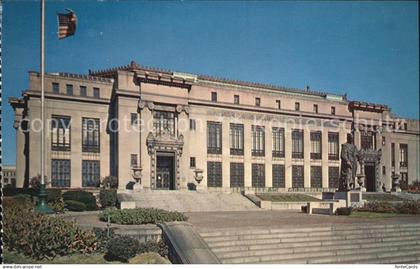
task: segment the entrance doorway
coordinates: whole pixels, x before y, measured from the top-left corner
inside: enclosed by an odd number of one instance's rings
[[[174,190],[175,188],[174,175],[174,154],[170,153],[157,153],[156,172],[156,189],[165,190]]]
[[[366,191],[369,192],[375,192],[376,190],[376,186],[375,165],[365,165],[366,186]]]

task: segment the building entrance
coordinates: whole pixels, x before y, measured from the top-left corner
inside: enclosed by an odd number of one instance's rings
[[[174,178],[174,155],[169,153],[158,153],[157,155],[156,170],[156,189],[165,190],[173,190],[175,189]]]
[[[375,169],[375,165],[365,165],[366,186],[366,191],[369,192],[375,192],[376,190],[376,182]]]

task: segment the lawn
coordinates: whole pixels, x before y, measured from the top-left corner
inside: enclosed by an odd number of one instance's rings
[[[274,202],[303,202],[320,201],[320,199],[315,198],[311,196],[304,194],[299,194],[293,193],[295,194],[277,193],[273,194],[269,193],[262,193],[260,194],[256,194],[260,199],[269,201]]]
[[[381,194],[365,194],[367,193],[363,194],[363,199],[369,201],[375,201],[386,202],[390,202],[394,201],[396,202],[407,201],[406,199],[390,194],[385,193]]]
[[[371,219],[382,218],[399,217],[403,217],[410,216],[406,214],[390,213],[385,213],[369,212],[365,212],[353,211],[349,217],[354,218],[360,218]]]
[[[87,255],[79,254],[68,256],[57,257],[51,260],[35,260],[21,254],[13,251],[9,251],[5,249],[3,252],[3,263],[8,264],[122,264],[117,261],[108,261],[104,259],[104,255],[102,254]],[[138,255],[130,260],[130,263],[137,264],[164,264],[171,263],[167,259],[162,257],[156,253],[151,252],[149,253],[145,253]]]

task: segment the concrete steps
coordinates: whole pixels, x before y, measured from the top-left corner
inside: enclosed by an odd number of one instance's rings
[[[420,261],[420,224],[414,224],[376,225],[369,224],[352,226],[348,225],[328,227],[313,227],[282,229],[255,229],[229,229],[199,232],[209,247],[223,263],[398,263],[416,263]]]

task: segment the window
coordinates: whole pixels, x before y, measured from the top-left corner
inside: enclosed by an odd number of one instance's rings
[[[374,145],[374,141],[375,137],[374,133],[370,132],[362,132],[361,135],[361,148],[365,150],[371,149],[375,149]]]
[[[394,167],[395,167],[395,143],[391,143],[391,166]]]
[[[295,102],[295,111],[300,111],[300,103],[299,102]]]
[[[339,134],[334,132],[329,132],[328,135],[328,159],[331,160],[338,160],[339,158]]]
[[[70,117],[62,116],[53,116],[52,119],[52,133],[51,138],[52,146],[52,150],[59,151],[70,151],[71,147],[70,136],[70,127],[71,119]]]
[[[264,156],[265,154],[265,130],[263,126],[258,126],[252,125],[252,143],[253,141],[252,148],[252,156]]]
[[[131,125],[134,126],[138,125],[138,114],[136,113],[131,113]]]
[[[58,94],[59,92],[59,83],[54,83],[53,81],[52,86],[52,88],[53,92]]]
[[[336,114],[336,110],[334,106],[332,106],[331,109],[331,114],[334,115]]]
[[[311,166],[311,188],[322,188],[322,167],[320,166]]]
[[[404,123],[403,126],[404,130],[407,130],[408,128],[408,127],[407,123]]]
[[[190,119],[190,130],[196,130],[196,121],[194,119]]]
[[[217,92],[211,92],[211,101],[213,102],[217,102]]]
[[[292,165],[292,188],[304,188],[304,166],[302,165]]]
[[[273,179],[272,186],[274,188],[285,188],[285,167],[284,165],[274,164],[272,166],[272,181]]]
[[[83,160],[82,163],[82,187],[99,187],[100,185],[100,161],[93,161]]]
[[[87,87],[85,86],[80,86],[80,96],[87,96]]]
[[[242,163],[230,163],[230,187],[244,187],[244,164]]]
[[[328,167],[328,172],[329,188],[338,188],[339,186],[339,167]]]
[[[318,113],[318,106],[319,105],[315,104],[313,106],[313,111],[314,113]]]
[[[73,94],[73,85],[69,84],[67,84],[66,87],[66,94],[70,96],[74,95]]]
[[[190,157],[190,168],[195,168],[196,166],[196,158],[194,157]]]
[[[261,99],[258,97],[256,98],[255,99],[255,106],[260,107],[261,103]]]
[[[400,144],[400,167],[407,167],[408,159],[408,149],[407,144]]]
[[[281,109],[281,100],[277,100],[276,99],[277,109]]]
[[[311,153],[310,155],[311,159],[321,159],[322,157],[322,133],[320,132],[312,132],[310,133],[311,147]]]
[[[265,165],[263,164],[252,164],[252,187],[263,187],[261,188],[265,187]]]
[[[52,159],[51,172],[51,186],[54,187],[70,187],[70,181],[71,169],[70,160],[54,159]]]
[[[221,154],[222,152],[222,124],[218,122],[207,122],[207,152],[210,154]]]
[[[243,155],[244,151],[243,152],[244,144],[244,128],[243,124],[235,124],[231,123],[230,126],[230,154],[233,155]]]
[[[138,165],[138,155],[136,154],[131,154],[130,162],[130,166],[133,167],[137,167]]]
[[[99,99],[100,97],[100,89],[98,88],[93,88],[93,94],[94,98]]]
[[[207,162],[207,186],[210,187],[222,187],[222,163],[220,162]]]
[[[239,104],[240,102],[239,95],[234,95],[234,104]]]
[[[85,152],[96,152],[96,153],[100,152],[100,138],[99,134],[100,126],[99,119],[87,118],[83,118],[82,121],[82,151]]]
[[[294,129],[293,131],[292,129],[292,158],[303,159],[304,155],[304,153],[303,148],[304,150],[303,143],[303,130]]]
[[[272,152],[272,156],[275,157],[284,157],[285,155],[285,145],[284,128],[273,127],[272,130],[273,147]]]
[[[386,175],[386,167],[384,166],[382,166],[382,174],[385,175]]]
[[[167,133],[171,135],[175,135],[175,115],[173,112],[161,111],[154,111],[153,114],[153,120],[154,128],[156,132],[156,134],[160,135],[164,133]]]
[[[408,173],[406,172],[400,172],[401,178],[400,180],[401,182],[400,186],[402,190],[407,190],[408,186]]]

